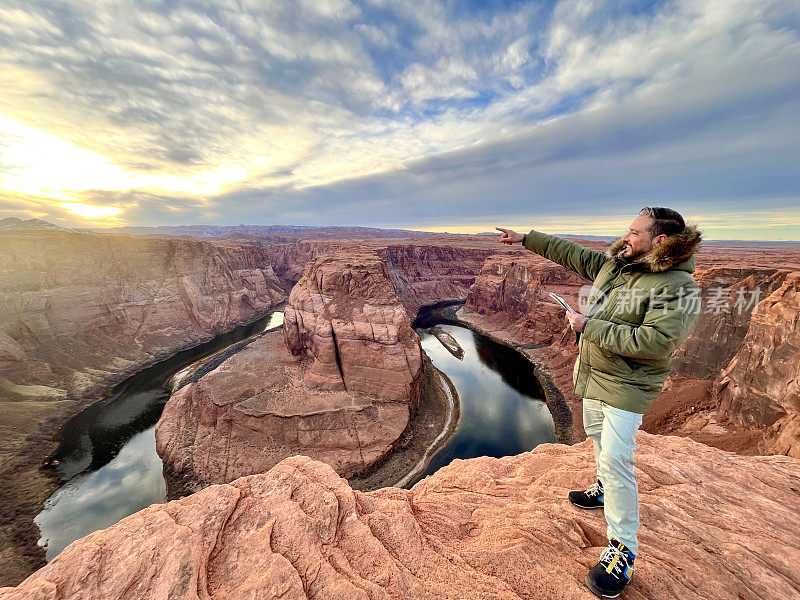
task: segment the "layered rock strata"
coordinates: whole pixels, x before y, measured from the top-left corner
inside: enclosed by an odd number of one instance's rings
[[[4,419],[0,425],[0,476],[20,482],[17,486],[0,488],[0,520],[11,525],[0,529],[0,584],[17,582],[43,561],[43,552],[35,546],[37,531],[31,520],[56,485],[39,468],[55,448],[58,430],[69,417],[141,367],[251,319],[286,299],[288,287],[298,281],[308,261],[340,249],[368,248],[382,257],[411,320],[420,304],[464,297],[494,241],[483,237],[416,236],[405,239],[389,232],[369,240],[341,239],[354,232],[336,231],[315,239],[306,234],[239,235],[227,240],[171,239],[167,237],[138,237],[55,231],[13,231],[0,234],[0,400]]]
[[[375,252],[384,259],[396,291],[412,322],[421,306],[448,300],[466,300],[470,288],[488,256],[498,251],[490,240],[472,238],[452,240],[445,238],[435,242],[424,243],[418,240],[406,240],[389,244],[366,240],[341,240],[335,241],[323,240],[276,244],[263,236],[253,236],[243,241],[264,247],[270,256],[270,261],[276,274],[285,281],[298,282],[306,266],[313,259],[334,251],[354,251],[367,250]]]
[[[168,402],[156,428],[157,449],[170,473],[182,480],[202,484],[227,482],[243,475],[266,471],[288,455],[303,454],[325,462],[345,477],[365,473],[390,452],[406,428],[420,398],[423,370],[421,344],[393,287],[384,260],[373,252],[333,252],[309,262],[302,278],[293,289],[285,310],[283,332],[267,333],[196,382],[183,387]]]
[[[484,247],[468,247],[418,243],[416,244],[391,245],[381,252],[386,261],[389,273],[398,295],[409,317],[413,320],[422,306],[449,300],[465,300],[472,285],[481,271],[487,257],[497,250]],[[481,246],[488,244],[484,241]]]
[[[720,411],[730,418],[745,426],[760,428],[771,426],[770,432],[776,437],[773,449],[800,458],[800,440],[798,424],[800,409],[800,271],[786,273],[781,285],[762,301],[752,316],[749,329],[738,352],[716,380],[715,392],[720,401]]]
[[[572,507],[565,500],[568,490],[582,487],[594,477],[593,449],[586,441],[575,446],[545,445],[517,456],[456,461],[409,489],[387,488],[367,493],[354,491],[329,466],[302,456],[288,458],[267,473],[208,488],[182,500],[150,507],[71,544],[56,559],[15,588],[0,588],[0,600],[28,599],[57,600],[237,598],[454,598],[507,599],[532,598],[584,599],[592,597],[582,581],[606,544],[604,516]],[[798,461],[785,457],[739,457],[681,438],[638,433],[637,465],[642,523],[635,576],[624,593],[630,599],[717,598],[723,600],[793,598],[800,594]]]
[[[157,450],[170,474],[186,487],[228,482],[242,476],[266,471],[288,456],[302,454],[327,463],[344,477],[365,472],[389,452],[408,424],[410,403],[376,398],[365,394],[347,390],[327,391],[303,385],[303,379],[311,361],[301,356],[294,356],[286,352],[281,331],[272,331],[263,335],[196,382],[183,386],[168,402],[156,427]]]
[[[740,349],[750,327],[751,319],[760,302],[780,286],[789,271],[770,268],[715,267],[707,269],[700,269],[694,274],[701,291],[701,297],[704,301],[702,311],[692,332],[675,354],[672,366],[674,372],[701,379],[715,379]]]
[[[262,314],[287,298],[285,288],[275,275],[265,252],[255,247],[185,239],[170,240],[82,234],[64,232],[28,231],[0,234],[0,383],[3,395],[20,399],[48,397],[55,398],[86,396],[159,357],[204,340],[218,333]]]
[[[407,402],[412,407],[418,402],[422,360],[420,343],[391,280],[385,261],[374,252],[354,250],[323,256],[308,264],[302,278],[292,290],[284,315],[283,337],[291,354],[310,356],[314,361],[305,376],[306,386],[332,390],[351,390],[390,400]]]

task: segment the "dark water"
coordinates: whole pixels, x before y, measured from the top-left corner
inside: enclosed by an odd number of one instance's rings
[[[64,484],[46,501],[44,509],[34,520],[41,532],[40,545],[47,545],[46,557],[49,561],[71,542],[92,532],[110,526],[122,518],[152,504],[166,501],[166,492],[162,462],[155,450],[155,425],[170,394],[170,381],[174,375],[192,363],[282,323],[283,312],[276,311],[256,321],[220,335],[206,343],[179,353],[140,372],[119,384],[109,397],[88,407],[65,424],[60,445],[51,460]]]
[[[529,362],[517,352],[461,326],[440,323],[435,318],[416,322],[423,348],[435,366],[446,374],[455,386],[459,398],[461,415],[458,429],[442,449],[435,454],[426,470],[409,483],[408,487],[457,458],[463,459],[481,456],[499,457],[513,455],[530,450],[540,444],[556,442],[553,419],[545,402],[543,392]],[[453,337],[464,351],[462,360],[454,356],[428,329],[435,324]]]

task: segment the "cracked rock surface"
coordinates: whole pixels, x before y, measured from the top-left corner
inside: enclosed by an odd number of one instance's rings
[[[355,491],[327,465],[302,456],[287,458],[268,472],[208,488],[184,499],[148,508],[76,542],[17,587],[0,589],[1,600],[117,599],[378,598],[545,598],[592,599],[582,580],[606,543],[604,515],[571,507],[565,498],[568,490],[584,486],[595,476],[591,446],[585,442],[574,446],[546,445],[514,457],[458,460],[408,490],[388,488],[366,493]],[[624,596],[630,599],[767,599],[800,597],[800,488],[800,464],[795,458],[737,456],[678,437],[657,436],[639,432],[637,462],[642,521],[636,573]]]

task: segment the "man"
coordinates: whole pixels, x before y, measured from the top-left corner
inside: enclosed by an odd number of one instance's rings
[[[670,369],[672,354],[690,332],[700,312],[699,289],[691,274],[695,268],[693,254],[701,240],[701,234],[694,226],[686,225],[680,213],[667,208],[645,206],[631,225],[626,235],[613,242],[605,254],[570,241],[536,231],[524,235],[498,227],[503,233],[498,241],[507,244],[521,243],[527,248],[593,281],[585,315],[568,312],[566,316],[572,329],[580,333],[578,354],[573,373],[574,394],[583,397],[583,423],[587,436],[593,440],[598,480],[586,490],[569,492],[569,501],[583,509],[603,508],[607,522],[608,546],[587,576],[586,585],[599,597],[616,598],[632,577],[634,559],[638,551],[637,531],[639,526],[638,495],[634,467],[635,434],[642,422],[642,415],[660,392]]]

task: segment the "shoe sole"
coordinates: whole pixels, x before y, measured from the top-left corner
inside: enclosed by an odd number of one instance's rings
[[[621,592],[618,592],[614,594],[606,594],[595,585],[587,575],[585,583],[592,593],[599,597],[604,598],[617,598]]]
[[[570,500],[571,504],[572,504],[577,507],[585,510],[602,509],[604,508],[604,505],[583,506]]]

